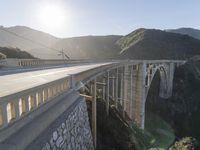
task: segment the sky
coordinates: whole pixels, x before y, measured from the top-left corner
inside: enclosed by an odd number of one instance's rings
[[[19,25],[30,27],[34,29],[46,32],[58,37],[69,37],[91,35],[124,35],[129,33],[138,28],[146,28],[169,29],[184,27],[191,27],[200,29],[200,0],[0,0],[0,25],[7,27]]]

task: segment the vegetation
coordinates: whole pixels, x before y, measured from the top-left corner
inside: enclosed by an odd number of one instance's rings
[[[117,43],[122,49],[120,56],[121,58],[128,59],[126,58],[135,59],[187,59],[195,55],[199,55],[200,53],[199,48],[200,50],[200,40],[198,40],[187,35],[183,35],[174,33],[171,33],[159,30],[151,29],[139,29],[121,38]]]
[[[194,138],[190,137],[184,137],[186,138],[182,138],[180,141],[174,142],[176,143],[172,146],[171,147],[169,150],[198,150],[200,149],[200,145],[198,141]]]
[[[7,57],[8,58],[21,58],[22,60],[22,58],[26,59],[30,59],[34,58],[32,55],[25,51],[21,51],[21,50],[17,48],[5,47],[0,47],[0,53],[1,53]]]
[[[186,59],[191,57],[195,55],[200,55],[200,40],[194,38],[187,35],[178,34],[159,30],[151,29],[138,29],[125,36],[110,35],[108,36],[89,36],[66,38],[57,38],[51,35],[25,27],[21,26],[15,26],[17,27],[4,28],[6,27],[1,27],[10,32],[6,32],[3,30],[0,31],[0,46],[7,46],[17,47],[21,49],[25,49],[29,53],[36,57],[46,59],[51,58],[55,59],[62,58],[58,55],[58,51],[64,50],[65,53],[72,59],[98,59],[121,58],[125,59],[129,58],[134,59]],[[17,34],[15,35],[11,34],[11,32]]]

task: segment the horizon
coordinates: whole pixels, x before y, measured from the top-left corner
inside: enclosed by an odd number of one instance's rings
[[[28,0],[30,1],[22,0],[19,2],[14,2],[11,0],[1,1],[0,2],[0,7],[1,11],[0,18],[2,22],[0,24],[5,27],[20,26],[24,26],[53,35],[53,36],[61,38],[88,36],[120,35],[125,35],[139,28],[155,29],[159,29],[161,30],[182,28],[182,27],[199,29],[200,22],[198,19],[198,15],[200,11],[198,7],[200,3],[194,0],[190,1],[184,0],[180,2],[171,0],[162,2],[158,0],[151,2],[144,0],[134,0],[136,1],[127,0],[124,2],[117,2],[113,0],[109,1],[104,0],[100,1],[84,0],[71,1],[59,0],[55,1],[51,0]]]

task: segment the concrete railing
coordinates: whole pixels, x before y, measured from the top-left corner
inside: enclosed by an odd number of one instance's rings
[[[72,86],[72,77],[66,77],[55,81],[26,90],[21,92],[6,96],[1,98],[0,103],[0,131],[4,130],[4,128],[8,127],[28,115],[31,114],[40,107],[45,104],[52,100],[56,97],[69,90]],[[0,142],[2,139],[1,138],[0,136]]]
[[[0,60],[0,66],[5,67],[28,67],[37,66],[52,65],[60,65],[68,63],[66,62],[68,61],[60,60],[51,60],[35,59],[3,59],[5,60]]]
[[[29,67],[38,66],[51,65],[55,65],[72,64],[90,63],[97,62],[95,63],[102,62],[115,62],[128,63],[126,62],[133,63],[140,63],[145,61],[143,60],[117,60],[113,59],[103,60],[84,60],[71,60],[53,59],[17,59],[7,58],[9,59],[4,59],[0,60],[0,67]],[[146,63],[154,63],[171,62],[171,60],[145,60]],[[182,64],[185,61],[183,60],[174,60],[172,61],[178,63]]]
[[[30,121],[23,121],[26,120],[30,120],[34,118],[38,114],[39,108],[43,108],[41,106],[45,105],[51,101],[52,101],[56,100],[56,96],[57,97],[68,91],[70,91],[70,89],[74,89],[75,84],[85,78],[89,78],[104,70],[108,69],[108,68],[114,66],[112,65],[102,65],[104,66],[96,67],[98,68],[88,70],[89,74],[84,74],[87,72],[83,72],[76,74],[72,75],[68,75],[64,78],[41,85],[28,89],[15,93],[0,98],[0,131],[1,135],[0,137],[0,141],[2,141],[22,127]],[[83,78],[79,78],[80,76],[85,77]]]
[[[73,64],[77,64],[90,63],[97,62],[95,63],[102,62],[108,62],[106,61],[113,62],[117,60],[89,60],[90,59],[86,60],[70,60],[54,59],[15,59],[9,58],[11,59],[4,59],[0,60],[0,67],[31,67],[38,66],[53,65],[51,66],[56,65]]]

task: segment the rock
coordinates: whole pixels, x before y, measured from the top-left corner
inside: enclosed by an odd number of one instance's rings
[[[58,137],[58,134],[56,130],[54,133],[53,131],[53,137],[54,141],[56,141]]]
[[[57,147],[61,147],[64,142],[63,139],[63,137],[61,136],[57,139],[56,144]]]
[[[190,137],[186,137],[184,138],[179,141],[175,142],[175,144],[170,147],[169,150],[198,150],[200,149],[200,145],[198,141],[194,138]]]

